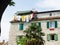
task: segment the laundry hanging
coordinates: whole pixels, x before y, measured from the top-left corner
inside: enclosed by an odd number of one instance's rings
[[[14,21],[16,21],[16,15],[14,15]]]
[[[29,22],[29,15],[26,15],[25,17],[25,21],[28,22]]]
[[[16,16],[17,20],[20,21],[21,16]]]
[[[26,16],[21,16],[23,22],[25,19],[24,17]]]
[[[35,14],[33,13],[29,15],[29,20],[33,20],[31,19],[33,18]]]

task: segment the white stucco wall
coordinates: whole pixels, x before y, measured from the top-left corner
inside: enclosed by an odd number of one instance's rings
[[[50,13],[45,13],[37,14],[37,17],[40,18],[52,17],[60,16],[60,12],[51,12],[52,16],[50,16]]]
[[[60,45],[60,19],[55,19],[53,20],[57,21],[58,25],[58,28],[55,28],[54,31],[51,31],[45,27],[48,27],[46,25],[47,21],[51,21],[49,20],[37,21],[33,21],[36,22],[41,22],[42,31],[45,33],[45,37],[44,35],[43,38],[45,41],[45,45]],[[16,45],[16,36],[22,35],[26,34],[23,32],[23,30],[19,30],[19,26],[20,22],[16,23],[11,23],[9,35],[9,38],[8,45]],[[47,34],[58,34],[58,41],[47,41]],[[44,13],[42,14],[37,14],[37,17],[40,18],[45,18],[50,16],[50,13]],[[29,26],[31,22],[27,23],[24,23],[24,30],[27,28],[29,27],[27,26]],[[51,14],[54,16],[60,16],[60,12],[55,12]]]
[[[49,17],[49,13],[45,13],[43,14],[37,14],[38,19],[39,18],[42,18]]]
[[[46,28],[46,22],[49,21],[50,20],[45,21],[38,21],[41,22],[42,30],[45,34],[45,36],[43,36],[43,38],[45,41],[45,45],[60,45],[60,21],[58,20],[57,19],[58,23],[58,28],[54,28],[56,29],[54,31],[50,31],[50,30]],[[19,30],[19,23],[11,23],[10,33],[9,38],[9,45],[16,45],[16,36],[20,35],[24,35],[23,30]],[[58,34],[58,41],[47,41],[47,34]],[[29,27],[27,26],[31,24],[30,23],[24,23],[24,30]],[[36,22],[36,21],[35,20],[35,22]]]

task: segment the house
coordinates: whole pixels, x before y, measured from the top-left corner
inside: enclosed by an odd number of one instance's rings
[[[9,38],[8,45],[17,45],[16,40],[20,40],[18,39],[21,38],[22,35],[24,35],[26,34],[22,31],[26,30],[31,23],[37,23],[41,26],[42,30],[45,34],[45,36],[43,38],[45,41],[44,45],[60,45],[60,10],[53,10],[51,11],[45,11],[41,12],[33,11],[19,11],[19,12],[15,14],[14,18],[11,22],[10,20],[11,26],[10,27]],[[20,45],[20,44],[19,43],[19,45]]]

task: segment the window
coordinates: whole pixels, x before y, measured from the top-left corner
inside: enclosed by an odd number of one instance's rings
[[[51,36],[51,40],[54,40],[54,35],[49,35]]]
[[[47,37],[47,41],[53,40],[57,41],[58,39],[58,34],[48,34]]]
[[[50,13],[50,16],[52,16],[52,13]]]
[[[19,30],[23,30],[23,24],[19,24]]]
[[[49,26],[50,28],[54,28],[55,27],[55,23],[53,22],[48,23],[51,24]]]
[[[47,22],[47,28],[57,28],[58,26],[57,21],[52,21],[54,22]]]
[[[38,22],[38,26],[42,27],[41,26],[41,22]]]
[[[40,26],[41,28],[41,22],[37,22],[36,25]],[[36,23],[31,23],[31,25],[33,25]]]

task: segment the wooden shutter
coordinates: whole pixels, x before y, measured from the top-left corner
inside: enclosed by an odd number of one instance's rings
[[[58,34],[55,34],[54,37],[55,41],[59,40],[58,39]]]
[[[49,28],[49,22],[47,22],[47,28]]]
[[[19,26],[19,30],[23,30],[23,24],[20,24]]]
[[[57,28],[57,21],[55,21],[55,28]]]
[[[50,34],[47,34],[47,41],[50,41]]]
[[[31,25],[34,25],[34,23],[31,23]]]
[[[41,22],[38,22],[38,26],[42,27],[41,26]]]

